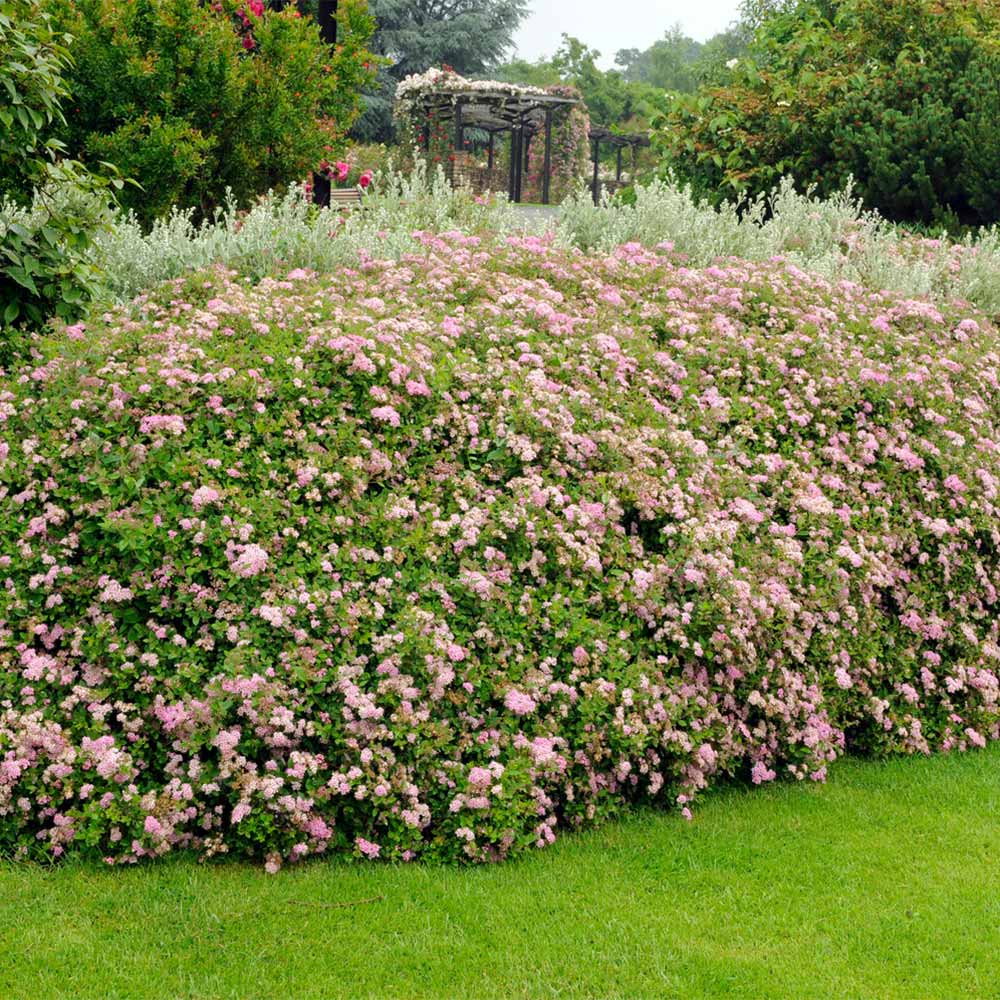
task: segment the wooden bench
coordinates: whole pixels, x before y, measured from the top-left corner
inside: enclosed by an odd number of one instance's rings
[[[359,186],[350,188],[333,188],[330,192],[330,209],[343,210],[359,207],[362,203],[362,190]]]

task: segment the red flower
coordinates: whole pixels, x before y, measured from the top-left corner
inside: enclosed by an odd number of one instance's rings
[[[370,184],[372,180],[372,170],[366,170],[359,176],[358,183],[362,189],[366,189]]]

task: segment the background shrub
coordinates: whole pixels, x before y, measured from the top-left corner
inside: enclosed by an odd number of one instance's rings
[[[26,206],[7,198],[0,200],[0,326],[8,329],[0,341],[0,366],[6,366],[19,348],[14,326],[40,327],[53,315],[68,321],[76,317],[89,300],[104,288],[105,273],[93,256],[93,241],[98,229],[110,229],[116,215],[108,181],[91,176],[72,163],[49,164],[33,189],[32,201]]]
[[[205,215],[224,202],[228,190],[239,203],[303,178],[320,160],[338,151],[358,110],[360,84],[368,78],[366,40],[373,28],[363,0],[345,0],[338,24],[340,43],[334,50],[321,41],[315,23],[290,8],[280,13],[230,0],[209,4],[193,0],[82,0],[73,4],[43,0],[54,21],[73,36],[74,65],[67,78],[74,102],[63,137],[74,156],[107,159],[143,187],[125,194],[124,203],[146,223],[175,205]]]
[[[387,170],[378,173],[364,200],[364,209],[346,214],[314,207],[304,186],[294,186],[282,194],[265,195],[246,212],[232,203],[198,224],[190,212],[174,211],[145,228],[133,214],[125,215],[98,236],[90,257],[105,276],[105,293],[110,300],[129,300],[161,281],[215,265],[231,267],[250,280],[258,280],[281,269],[308,268],[330,273],[369,259],[395,259],[419,249],[419,232],[459,230],[470,233],[505,232],[516,228],[511,209],[505,200],[476,200],[466,192],[454,189],[440,168],[429,174],[422,160],[406,176]],[[352,175],[356,177],[363,159],[352,163]]]
[[[745,192],[752,196],[770,189],[786,174],[826,195],[842,188],[853,177],[863,202],[892,220],[953,226],[991,224],[1000,217],[996,195],[1000,182],[995,124],[999,98],[994,82],[1000,69],[1000,6],[993,0],[971,3],[930,0],[803,0],[781,6],[761,21],[747,58],[739,60],[726,83],[704,89],[693,97],[677,97],[660,125],[659,144],[673,170],[715,201]]]
[[[67,93],[64,74],[70,64],[67,38],[56,30],[50,19],[33,0],[0,0],[0,92],[4,96],[0,108],[0,193],[23,197],[40,171],[43,157],[59,148],[53,143],[46,144],[43,137],[46,129],[63,120],[61,102]]]
[[[0,144],[0,367],[9,363],[18,347],[14,328],[23,324],[40,325],[52,314],[71,319],[99,285],[100,273],[89,253],[94,228],[110,221],[111,186],[121,187],[117,179],[107,180],[87,173],[77,161],[57,159],[64,147],[47,132],[64,120],[60,102],[68,95],[64,77],[71,64],[66,37],[56,31],[51,18],[32,0],[3,0],[0,4]]]
[[[740,211],[729,201],[717,206],[698,199],[687,185],[665,181],[637,185],[595,207],[588,189],[581,188],[561,206],[554,237],[563,245],[611,253],[624,243],[637,242],[652,249],[667,242],[694,266],[706,266],[731,256],[762,262],[780,255],[790,263],[836,282],[849,281],[876,290],[892,289],[908,296],[970,301],[993,317],[1000,316],[1000,232],[995,227],[968,234],[959,242],[917,236],[864,209],[850,189],[827,198],[796,191],[792,180],[786,178],[778,188]],[[174,212],[145,229],[134,216],[124,216],[99,233],[90,258],[104,272],[107,296],[119,300],[131,298],[159,281],[219,262],[256,281],[278,268],[304,267],[326,272],[367,259],[396,259],[417,249],[414,231],[456,231],[481,235],[544,229],[548,222],[516,215],[503,197],[484,202],[452,188],[440,170],[428,174],[421,158],[414,169],[402,175],[391,168],[380,170],[361,210],[346,215],[314,209],[300,187],[261,199],[245,212],[232,204],[199,225],[188,212]],[[378,161],[379,147],[360,147],[348,154],[354,177],[363,164]]]

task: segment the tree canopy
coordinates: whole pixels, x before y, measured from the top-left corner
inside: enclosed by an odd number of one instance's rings
[[[552,55],[533,61],[514,59],[502,65],[495,73],[499,78],[513,82],[543,86],[562,83],[574,86],[581,91],[594,121],[609,126],[631,125],[637,127],[647,123],[663,107],[666,93],[693,93],[703,81],[716,78],[727,60],[743,53],[746,48],[745,32],[734,27],[702,43],[686,35],[679,25],[674,25],[647,49],[630,48],[617,51],[613,68],[603,71],[598,64],[602,53],[564,32],[560,45]]]

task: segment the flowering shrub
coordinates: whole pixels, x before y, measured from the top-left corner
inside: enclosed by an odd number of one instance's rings
[[[352,168],[351,164],[345,161],[337,161],[333,163],[323,160],[318,167],[318,172],[330,180],[335,186],[354,187],[359,187],[364,190],[371,185],[373,178],[373,171],[369,168],[361,169],[356,167]]]
[[[419,237],[421,249],[394,263],[365,260],[326,279],[300,269],[253,285],[224,270],[178,280],[37,345],[37,357],[4,381],[0,414],[0,852],[49,857],[82,850],[121,864],[183,848],[263,858],[268,867],[330,850],[383,859],[443,858],[498,859],[641,801],[687,809],[699,791],[723,778],[820,780],[838,754],[966,749],[1000,737],[998,583],[1000,576],[997,331],[981,314],[824,280],[780,262],[690,268],[665,247],[587,256],[532,236],[492,243],[455,234]]]

